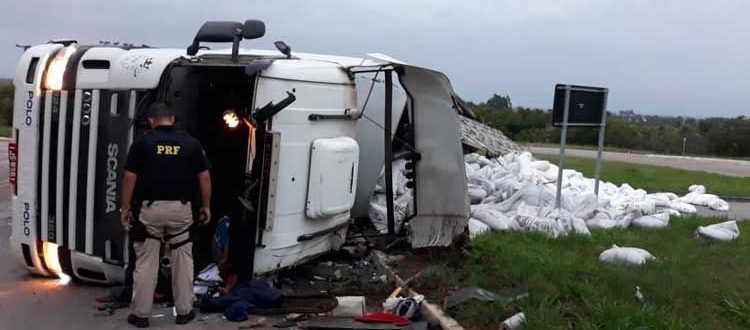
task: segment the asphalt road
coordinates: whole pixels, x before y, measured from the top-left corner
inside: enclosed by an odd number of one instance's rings
[[[714,158],[702,157],[690,157],[632,153],[614,152],[604,151],[603,156],[604,160],[616,161],[648,165],[663,166],[696,171],[702,171],[731,176],[746,177],[750,177],[750,161]],[[597,158],[597,150],[572,149],[566,149],[566,155],[572,157]],[[559,155],[559,148],[529,146],[528,149],[534,154]]]

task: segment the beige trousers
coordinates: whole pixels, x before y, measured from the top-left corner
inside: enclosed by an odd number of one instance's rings
[[[150,317],[159,267],[161,241],[147,237],[144,242],[135,242],[134,247],[136,254],[136,266],[133,274],[134,280],[131,313],[139,317]],[[189,228],[193,222],[193,216],[190,202],[184,204],[180,201],[154,201],[149,203],[144,201],[140,212],[139,219],[145,226],[148,233],[156,237],[164,237],[177,234]],[[176,310],[178,314],[185,314],[191,312],[194,295],[193,290],[193,275],[194,267],[192,253],[192,241],[171,250],[172,274],[172,286]],[[166,240],[167,245],[182,242],[189,238],[189,233],[185,232],[181,234]]]

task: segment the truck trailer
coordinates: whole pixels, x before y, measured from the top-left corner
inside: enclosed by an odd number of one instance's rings
[[[13,82],[15,87],[13,130],[9,148],[12,213],[11,253],[32,273],[51,276],[64,274],[85,281],[105,284],[122,282],[128,259],[128,239],[119,222],[121,180],[127,151],[134,138],[146,132],[145,110],[155,102],[163,102],[178,111],[176,125],[200,140],[210,161],[213,188],[212,213],[215,218],[226,216],[231,219],[229,262],[246,266],[248,273],[259,275],[294,265],[341,246],[352,218],[366,216],[371,198],[381,177],[392,201],[391,163],[398,156],[410,161],[410,192],[413,196],[413,213],[402,223],[404,230],[396,230],[391,201],[388,212],[389,234],[407,235],[413,247],[448,246],[456,235],[464,231],[468,217],[465,176],[454,92],[445,74],[379,54],[370,54],[365,58],[298,53],[284,42],[275,42],[276,51],[240,48],[241,41],[262,38],[266,24],[253,19],[243,23],[218,21],[203,23],[188,49],[172,49],[124,44],[85,45],[73,40],[55,40],[28,48],[20,59]],[[208,49],[205,44],[231,44],[231,49]]]

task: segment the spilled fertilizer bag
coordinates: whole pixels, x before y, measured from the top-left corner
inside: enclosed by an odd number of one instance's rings
[[[632,221],[632,226],[642,228],[666,228],[669,224],[670,214],[665,212],[663,213],[659,213],[648,215],[642,216],[637,218]]]
[[[473,239],[482,234],[488,233],[492,231],[491,230],[489,226],[478,220],[473,218],[470,218],[468,222],[468,226],[469,234],[470,239]]]
[[[471,208],[471,217],[482,222],[488,226],[493,230],[498,231],[504,231],[517,229],[518,226],[513,218],[509,217],[503,212],[484,205],[473,205]]]
[[[706,226],[699,226],[696,232],[696,238],[702,238],[707,240],[724,241],[730,241],[735,239],[740,236],[740,232],[736,221],[729,221]]]
[[[606,263],[630,266],[636,266],[644,264],[648,261],[655,258],[651,253],[641,248],[629,247],[620,247],[616,245],[612,245],[610,249],[603,251],[599,256],[599,261]]]

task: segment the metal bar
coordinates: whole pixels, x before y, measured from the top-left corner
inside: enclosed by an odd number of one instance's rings
[[[561,204],[562,181],[563,177],[563,171],[565,152],[567,133],[569,113],[569,105],[571,93],[570,86],[566,85],[565,87],[566,89],[563,119],[563,123],[561,135],[561,143],[558,166],[558,174],[556,196],[556,202],[555,207],[559,209]]]
[[[586,88],[571,86],[570,89],[571,91],[575,91],[594,92],[599,93],[607,90],[605,89],[607,88]]]
[[[94,216],[94,191],[96,176],[96,165],[97,145],[100,97],[100,90],[93,90],[89,131],[87,170],[85,210],[85,254],[93,254]]]
[[[358,71],[356,70],[350,70],[351,73],[354,74],[368,73],[381,72],[388,72],[393,70],[395,68],[388,66],[386,67],[382,67],[377,69],[365,70]]]
[[[393,198],[392,171],[392,86],[392,74],[390,71],[385,73],[385,103],[384,126],[384,156],[386,203],[386,213],[388,234],[395,234],[395,226]]]
[[[602,156],[604,144],[606,124],[607,112],[607,100],[608,92],[605,88],[603,100],[603,110],[602,121],[600,125],[598,143],[597,157],[595,175],[595,193],[598,198],[602,163]]]
[[[59,115],[58,134],[57,148],[56,177],[57,182],[55,196],[56,200],[55,204],[56,224],[56,235],[58,244],[64,245],[63,226],[63,210],[64,204],[63,200],[64,192],[64,184],[65,146],[65,142],[67,122],[68,102],[68,91],[62,91],[61,94]]]
[[[69,191],[69,199],[68,204],[69,208],[68,217],[68,247],[72,250],[76,250],[76,243],[77,237],[76,228],[78,192],[78,181],[79,163],[81,126],[80,122],[83,90],[75,90],[74,100],[73,119],[71,150],[70,180]]]
[[[41,157],[42,174],[40,178],[41,182],[41,240],[47,241],[50,239],[49,234],[49,193],[50,151],[50,140],[52,120],[52,102],[53,92],[49,90],[45,95],[45,106],[42,133],[42,159]]]
[[[601,124],[599,123],[568,123],[568,127],[600,127]],[[562,123],[557,122],[559,123],[553,123],[553,126],[561,127],[562,125]]]
[[[313,114],[308,115],[308,120],[312,121],[325,120],[350,120],[357,119],[357,117],[354,117],[348,114],[317,114],[313,113]]]
[[[126,143],[126,150],[130,151],[129,150],[132,144],[134,139],[135,122],[136,102],[137,94],[135,90],[131,90],[130,93],[127,116],[129,120],[128,137]],[[128,232],[124,232],[123,243],[123,259],[125,264],[128,264],[130,262],[129,257],[130,241]]]

